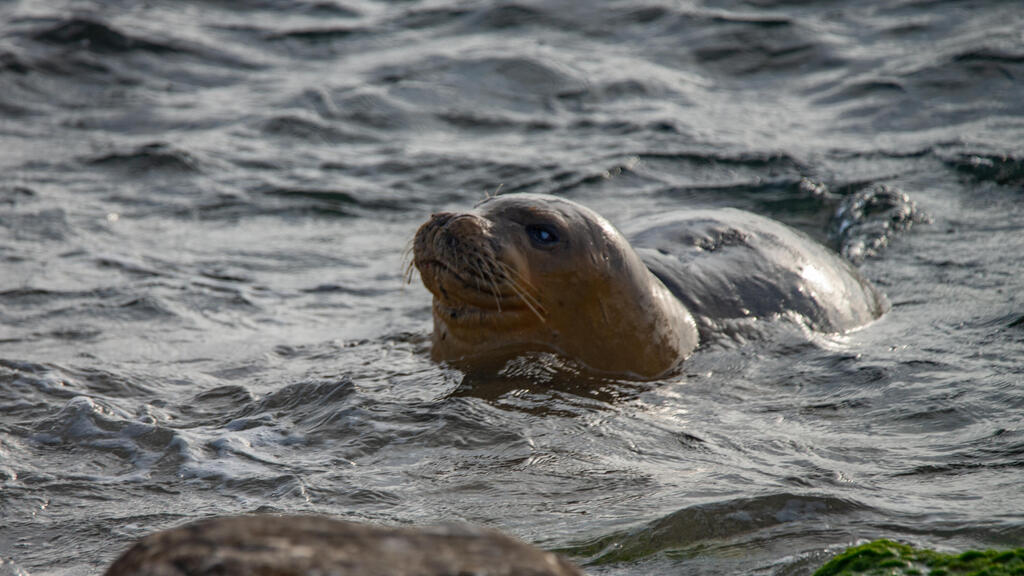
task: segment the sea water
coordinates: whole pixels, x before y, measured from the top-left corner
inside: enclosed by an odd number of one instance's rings
[[[0,0],[0,556],[8,573],[95,574],[141,535],[207,516],[246,513],[319,513],[365,522],[423,525],[452,520],[490,526],[570,556],[593,574],[807,574],[844,546],[881,536],[946,550],[1024,545],[1024,10],[1018,1],[826,1],[534,2],[266,0],[54,1]],[[846,335],[813,334],[781,320],[762,338],[706,342],[676,377],[646,384],[588,380],[541,358],[526,359],[493,377],[474,377],[429,360],[430,296],[416,278],[405,284],[406,251],[415,229],[434,211],[464,209],[495,191],[553,193],[586,203],[622,227],[669,210],[733,206],[774,217],[846,252],[888,296],[892,309],[876,323]]]

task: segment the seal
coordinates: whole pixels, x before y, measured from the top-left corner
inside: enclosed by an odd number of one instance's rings
[[[105,576],[195,576],[216,574],[221,576],[330,574],[338,576],[388,575],[393,576],[444,576],[458,574],[488,574],[496,576],[583,576],[580,570],[560,557],[492,530],[466,526],[446,526],[421,528],[373,526],[318,516],[287,516],[256,515],[206,519],[146,536],[121,555],[105,572]]]
[[[848,262],[804,234],[775,221],[735,209],[673,212],[644,223],[631,233],[632,243],[603,217],[584,206],[561,197],[531,194],[511,194],[488,198],[466,213],[436,213],[418,229],[413,244],[413,263],[433,298],[432,356],[435,360],[472,365],[529,351],[546,351],[567,357],[600,374],[635,379],[656,379],[674,372],[703,339],[712,337],[732,320],[792,317],[818,331],[843,332],[865,324],[885,312],[886,299]]]

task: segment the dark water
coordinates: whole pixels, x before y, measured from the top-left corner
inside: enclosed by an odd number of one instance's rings
[[[395,2],[286,0],[117,2],[0,0],[0,558],[0,574],[93,574],[142,533],[211,515],[257,511],[326,513],[357,520],[421,524],[451,519],[486,524],[572,555],[593,574],[807,574],[833,551],[864,538],[888,537],[940,548],[1024,546],[1024,6],[1016,1],[490,3],[443,0]],[[431,211],[465,207],[497,188],[567,195],[626,225],[658,212],[695,206],[738,206],[781,219],[841,248],[888,294],[894,308],[882,320],[848,336],[809,335],[782,324],[764,340],[710,343],[671,381],[646,384],[584,382],[550,365],[522,362],[498,378],[470,378],[428,360],[429,297],[418,283],[403,285],[403,253],[416,227]]]

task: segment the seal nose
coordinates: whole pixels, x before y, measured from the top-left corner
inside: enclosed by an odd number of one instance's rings
[[[486,221],[472,214],[454,214],[449,216],[445,221],[443,228],[443,232],[450,237],[465,240],[478,237],[486,231],[488,227]]]
[[[448,248],[454,248],[458,246],[457,234],[451,229],[453,224],[458,221],[458,214],[447,212],[441,212],[432,214],[427,226],[436,232],[439,237],[438,240],[446,244]]]
[[[441,257],[445,254],[454,254],[470,244],[478,244],[483,241],[482,237],[486,235],[487,226],[485,221],[475,215],[461,213],[439,212],[431,215],[430,219],[420,227],[416,235],[413,252],[416,258],[429,259]]]

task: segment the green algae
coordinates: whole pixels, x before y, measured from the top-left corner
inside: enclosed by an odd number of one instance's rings
[[[1024,548],[1009,550],[972,550],[957,554],[944,554],[930,550],[913,548],[907,545],[883,539],[850,548],[836,556],[815,572],[815,576],[1024,576]]]

